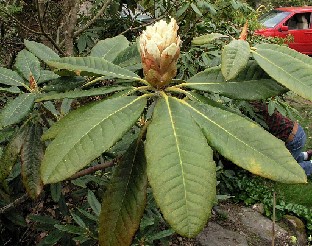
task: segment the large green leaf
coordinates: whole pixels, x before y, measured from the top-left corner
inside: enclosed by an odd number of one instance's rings
[[[54,183],[68,178],[88,164],[120,139],[135,122],[141,114],[145,106],[146,102],[145,96],[137,97],[122,97],[100,101],[96,103],[76,117],[70,120],[71,127],[65,127],[59,130],[57,136],[47,148],[41,167],[41,175],[44,183]]]
[[[99,75],[103,75],[110,76],[116,78],[131,80],[140,80],[140,77],[136,74],[128,70],[114,64],[102,58],[96,57],[66,57],[60,59],[46,62],[49,65],[61,69],[66,69],[71,71],[75,71],[78,75],[82,72],[86,72],[93,73]]]
[[[92,102],[80,107],[77,109],[68,113],[65,117],[62,118],[51,126],[42,136],[42,140],[45,141],[50,139],[54,139],[61,131],[70,131],[72,127],[78,121],[79,123],[79,117],[86,111],[90,109],[99,102]]]
[[[236,77],[240,71],[244,69],[248,62],[250,55],[250,49],[249,44],[247,41],[241,40],[234,40],[229,43],[230,44],[225,45],[222,51],[221,60],[221,69],[222,73],[226,80],[230,80]]]
[[[36,100],[36,102],[51,100],[57,100],[67,98],[76,98],[92,96],[101,95],[106,95],[115,92],[120,91],[131,88],[132,87],[118,86],[115,86],[111,87],[103,87],[86,90],[77,89],[77,90],[65,92],[63,93],[54,93],[40,94],[39,96]]]
[[[43,156],[44,152],[44,148],[43,144],[40,140],[42,133],[42,129],[39,123],[31,123],[25,132],[21,152],[21,159],[22,163],[21,170],[22,180],[28,194],[33,200],[38,197],[42,190],[43,186],[40,176],[40,166]]]
[[[192,3],[190,5],[194,12],[200,16],[203,16],[202,12],[200,11],[196,4]]]
[[[99,226],[99,242],[101,246],[126,246],[131,245],[132,239],[140,224],[140,221],[143,214],[146,202],[147,179],[146,170],[146,162],[144,152],[143,143],[135,141],[130,147],[124,156],[121,162],[116,168],[110,184],[104,196],[101,210]]]
[[[4,68],[0,67],[0,84],[2,84],[12,86],[24,86],[25,88],[24,80],[18,73],[9,69]]]
[[[1,112],[0,117],[0,128],[3,127],[18,123],[26,116],[27,116],[30,111],[33,107],[36,96],[36,94],[32,93],[23,93],[25,94],[20,94],[19,96],[12,100],[7,103],[4,108]]]
[[[53,59],[58,59],[59,57],[60,56],[56,53],[50,48],[41,43],[36,43],[38,42],[32,41],[24,40],[24,43],[27,49],[40,59],[43,61],[47,61]]]
[[[82,106],[75,110],[70,112],[64,117],[60,120],[52,125],[47,131],[45,131],[42,137],[42,140],[47,140],[55,138],[59,133],[62,130],[66,131],[70,131],[71,128],[73,124],[76,124],[77,118],[79,122],[79,116],[89,109],[94,106],[98,102],[93,102]],[[105,92],[109,93],[113,91],[117,92],[113,89],[117,89],[122,87],[114,87],[112,88],[100,88],[100,91],[105,94]],[[123,93],[119,96],[115,95],[119,93],[115,93],[111,98],[123,97],[128,95],[127,94],[128,90],[125,90],[125,93],[124,91],[120,92]],[[92,92],[92,88],[90,91]]]
[[[0,91],[8,92],[13,94],[17,94],[21,93],[21,91],[18,87],[14,86],[10,86],[12,87],[4,87],[6,88],[0,87]]]
[[[308,181],[303,170],[286,148],[284,142],[276,138],[272,135],[256,124],[237,115],[205,104],[192,102],[188,103],[184,102],[189,108],[194,118],[203,131],[210,145],[216,149],[219,153],[239,166],[255,174],[277,181],[288,183],[304,183]]]
[[[230,81],[225,81],[222,75],[220,67],[209,68],[199,73],[192,77],[185,83],[179,84],[181,86],[197,90],[209,92],[216,93],[232,98],[236,99],[255,100],[264,99],[284,93],[288,91],[288,90],[271,79],[267,79],[267,75],[260,72],[252,66],[248,66],[245,70],[234,79]]]
[[[60,78],[60,76],[49,70],[41,70],[39,81],[37,81],[37,84],[41,84],[48,81],[54,80]]]
[[[120,35],[112,38],[108,38],[104,40],[99,41],[92,49],[90,55],[91,56],[104,58],[106,60],[111,62],[116,58],[118,54],[129,46],[129,41],[124,36]]]
[[[16,68],[22,75],[27,81],[30,81],[31,77],[33,77],[35,81],[38,81],[40,77],[40,63],[38,59],[30,52],[24,49],[17,54],[15,66]]]
[[[113,61],[113,63],[120,66],[126,68],[130,70],[137,70],[141,68],[142,66],[140,54],[136,43],[133,44],[124,50],[119,53]]]
[[[64,77],[60,77],[51,81],[46,85],[45,84],[42,88],[42,91],[47,92],[55,92],[53,93],[60,92],[66,92],[68,91],[77,89],[82,87],[86,82],[86,78],[81,76],[72,76],[74,77],[66,76],[62,76]]]
[[[287,47],[271,44],[261,44],[256,46],[256,50],[252,52],[255,59],[258,63],[270,76],[283,85],[297,94],[307,99],[312,100],[312,59],[305,55],[299,53]]]
[[[213,161],[212,151],[208,145],[204,136],[197,124],[193,121],[187,108],[183,105],[181,100],[166,96],[159,100],[156,104],[151,123],[148,128],[146,138],[146,151],[148,179],[153,190],[153,194],[165,218],[176,232],[184,236],[192,237],[201,231],[208,219],[215,198],[216,190],[216,175],[215,164]]]

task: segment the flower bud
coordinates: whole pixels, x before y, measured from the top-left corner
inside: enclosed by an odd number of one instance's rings
[[[146,80],[153,86],[158,89],[160,89],[168,85],[176,75],[177,71],[176,63],[180,53],[180,45],[181,41],[179,36],[177,34],[178,26],[175,19],[171,18],[171,20],[169,24],[162,20],[158,21],[153,25],[147,27],[145,31],[143,31],[140,37],[140,50],[141,56],[144,75]]]

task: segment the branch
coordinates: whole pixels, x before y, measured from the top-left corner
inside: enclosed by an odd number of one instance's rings
[[[38,20],[40,28],[42,32],[42,36],[43,34],[52,44],[58,51],[58,52],[64,56],[66,56],[62,49],[60,48],[49,34],[45,32],[41,18],[41,14],[39,4],[39,0],[37,0],[36,3],[38,15]]]
[[[119,34],[119,35],[123,35],[129,31],[132,31],[143,28],[144,27],[152,24],[162,19],[167,16],[170,12],[170,10],[174,7],[179,8],[180,4],[178,0],[175,0],[173,4],[167,9],[165,10],[163,15],[159,17],[154,19],[153,21],[146,23],[134,28],[131,27]]]
[[[0,209],[0,214],[2,214],[9,210],[10,209],[21,203],[22,203],[27,200],[28,196],[29,195],[25,194],[24,195],[18,198],[11,203],[8,204],[1,208]]]
[[[36,31],[32,29],[31,29],[23,24],[16,18],[12,15],[4,10],[5,9],[0,9],[1,13],[2,12],[8,16],[15,21],[18,25],[27,30],[35,34],[42,35],[44,34],[41,32]]]
[[[91,20],[87,22],[85,26],[75,32],[73,36],[76,37],[86,30],[87,29],[93,24],[94,24],[97,19],[102,15],[107,8],[109,4],[110,4],[112,0],[107,0],[103,5],[101,9],[99,11]]]
[[[103,170],[104,169],[115,165],[120,159],[120,157],[118,157],[110,161],[93,166],[80,171],[70,177],[69,180],[75,179],[81,177],[95,172],[99,170]]]
[[[152,21],[145,23],[137,27],[134,27],[134,28],[131,26],[126,30],[120,33],[119,35],[123,35],[128,32],[131,31],[132,31],[143,28],[144,27],[148,26],[164,18],[166,16],[164,15],[162,16],[161,16],[157,18]]]

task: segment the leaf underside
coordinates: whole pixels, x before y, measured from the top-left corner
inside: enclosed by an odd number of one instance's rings
[[[41,94],[36,100],[36,102],[52,100],[57,100],[67,98],[71,99],[72,98],[77,98],[93,96],[110,94],[111,93],[124,90],[132,87],[118,86],[114,86],[112,87],[105,87],[95,88],[87,90],[81,90],[77,89],[77,90],[60,93],[53,93]]]
[[[261,44],[256,46],[256,51],[253,51],[253,55],[258,64],[273,78],[278,82],[302,97],[307,99],[312,100],[312,59],[309,57],[293,50],[287,47],[271,44]]]
[[[7,177],[10,173],[13,167],[16,163],[19,156],[22,144],[24,140],[24,128],[20,129],[6,146],[1,156],[0,163],[0,182],[3,182]]]
[[[141,218],[143,214],[146,202],[147,181],[146,168],[146,162],[144,154],[143,142],[138,143],[135,141],[130,147],[116,168],[110,184],[104,196],[101,210],[99,226],[99,242],[101,246],[126,246],[130,245],[133,237],[139,226]]]
[[[287,89],[268,77],[259,66],[255,66],[254,63],[250,63],[236,78],[226,82],[222,75],[220,67],[211,68],[197,74],[188,80],[187,83],[183,83],[182,86],[197,90],[209,92],[216,93],[232,98],[236,99],[251,100],[256,100],[265,99],[274,96],[282,94],[288,91]]]
[[[75,71],[78,75],[82,72],[87,72],[99,75],[109,76],[111,77],[124,79],[129,80],[139,80],[140,78],[138,75],[128,70],[114,64],[102,58],[98,57],[94,57],[88,56],[90,57],[69,57],[61,58],[57,60],[52,60],[47,62],[47,64],[53,67],[60,69],[65,69],[71,71]]]
[[[118,141],[122,137],[125,132],[127,132],[140,116],[146,104],[146,100],[144,96],[140,97],[122,97],[100,101],[94,104],[89,108],[79,114],[74,114],[74,117],[67,121],[68,125],[65,124],[62,129],[58,129],[56,137],[48,147],[45,154],[41,167],[41,175],[44,183],[54,183],[68,178],[92,161]]]
[[[22,147],[21,152],[21,159],[22,163],[21,170],[22,180],[27,192],[29,196],[33,199],[37,198],[40,193],[41,193],[43,186],[40,176],[40,165],[43,157],[44,149],[43,144],[40,140],[42,133],[42,129],[40,125],[35,123],[30,125],[26,131],[24,136],[25,136]]]
[[[165,218],[175,231],[180,234],[187,237],[192,237],[198,234],[204,226],[210,214],[213,202],[215,198],[216,176],[215,164],[212,158],[212,151],[208,145],[201,131],[191,117],[188,111],[179,100],[171,97],[167,97],[159,100],[156,104],[151,123],[148,128],[146,138],[146,151],[148,179],[153,190],[153,195]]]
[[[276,138],[272,135],[256,124],[237,115],[205,104],[200,103],[190,102],[186,103],[191,111],[194,118],[203,131],[210,145],[216,149],[219,153],[239,166],[253,173],[269,179],[286,183],[305,183],[307,179],[303,170],[294,159],[286,148],[284,142]]]

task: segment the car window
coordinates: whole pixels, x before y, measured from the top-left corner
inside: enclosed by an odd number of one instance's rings
[[[291,14],[290,12],[286,12],[277,10],[273,10],[269,12],[260,17],[259,22],[264,26],[267,28],[272,28],[276,26],[278,24],[286,17]]]
[[[287,27],[288,25],[289,30],[298,29],[296,30],[305,29],[309,29],[310,27],[311,17],[311,13],[300,13],[293,15],[286,23]]]

